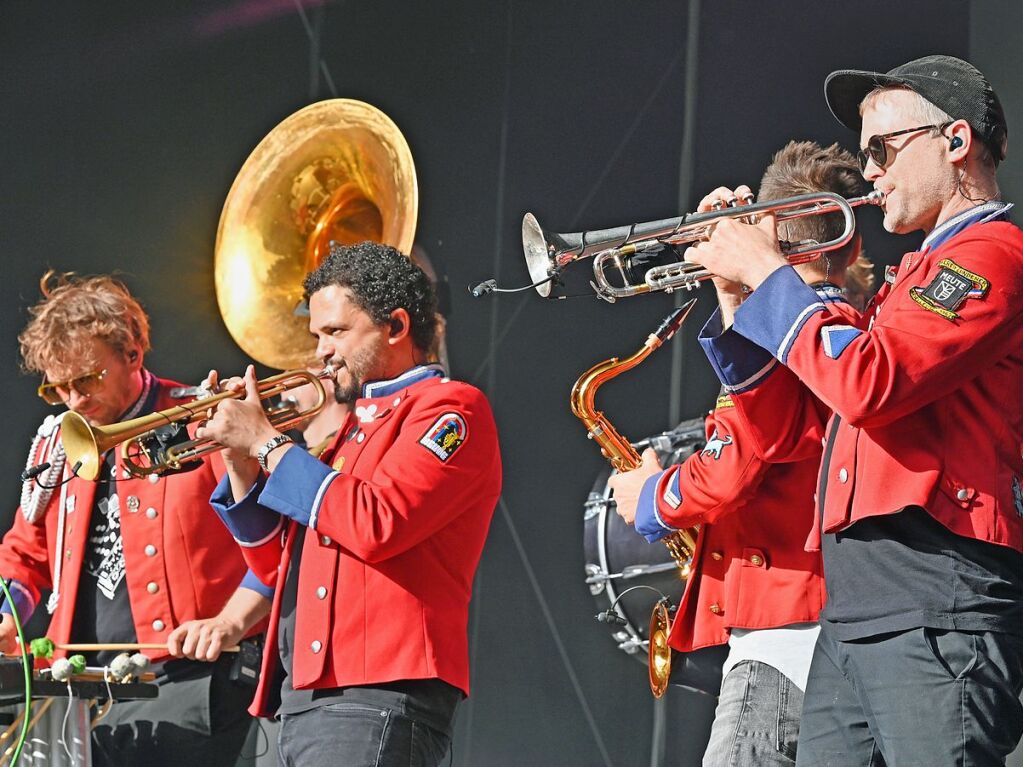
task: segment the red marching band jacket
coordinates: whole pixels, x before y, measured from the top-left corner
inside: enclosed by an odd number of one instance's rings
[[[193,471],[161,477],[133,478],[124,471],[120,450],[116,449],[117,491],[121,506],[120,521],[125,563],[125,576],[137,639],[142,643],[165,643],[170,632],[182,622],[215,616],[243,581],[247,568],[230,535],[209,508],[208,499],[217,481],[213,462],[205,460]],[[57,644],[70,642],[77,594],[98,482],[74,478],[39,502],[29,503],[34,509],[19,508],[13,525],[0,544],[0,576],[14,580],[11,591],[23,622],[34,611],[44,590],[54,589],[48,607],[53,609],[47,636]],[[58,418],[50,417],[41,429],[29,462],[31,466],[54,460],[53,451],[60,438]],[[178,384],[146,375],[157,388],[154,409],[161,410],[180,403],[168,394]],[[154,662],[169,659],[166,653],[147,651]],[[45,484],[55,484],[61,478],[42,476]]]
[[[800,459],[776,464],[765,460],[750,437],[728,395],[720,397],[715,409],[706,420],[707,446],[684,462],[647,481],[652,494],[641,500],[637,516],[637,531],[651,529],[646,520],[651,501],[656,500],[658,525],[677,529],[701,525],[693,567],[668,642],[674,649],[685,652],[728,642],[731,629],[762,629],[816,621],[825,600],[820,555],[804,551],[802,544],[811,525],[813,513],[813,487],[820,458],[819,444]]]
[[[294,557],[301,556],[297,595],[292,680],[295,689],[340,687],[436,677],[469,693],[467,622],[472,583],[501,487],[501,464],[494,420],[485,396],[471,385],[445,379],[437,366],[419,366],[392,380],[367,384],[353,411],[319,460],[300,449],[288,449],[263,487],[259,484],[243,499],[234,504],[227,482],[222,482],[211,502],[236,537],[252,570],[268,585],[277,585],[260,682],[251,711],[254,715],[272,716],[278,658],[277,641],[284,578]],[[301,553],[291,550],[298,524],[308,527]]]
[[[1001,219],[1009,206],[995,202],[979,206],[942,224],[926,238],[922,250],[906,254],[861,321],[851,322],[833,306],[819,303],[787,266],[774,272],[739,309],[733,329],[742,341],[712,359],[763,453],[779,461],[805,441],[826,440],[818,491],[825,533],[838,532],[866,517],[895,513],[908,506],[920,506],[955,534],[1023,550],[1023,231]],[[735,372],[758,354],[773,355],[759,373],[744,380]],[[820,520],[817,514],[807,547],[820,548]],[[823,410],[806,388],[824,402]]]
[[[782,455],[766,455],[759,436],[729,395],[723,395],[706,421],[707,446],[684,462],[647,481],[637,509],[636,529],[653,541],[671,530],[701,525],[693,569],[668,641],[679,652],[727,643],[732,629],[764,629],[816,621],[826,598],[819,552],[806,552],[803,545],[814,522],[814,488],[821,459],[821,440],[803,440]],[[719,313],[714,314],[701,338],[711,362],[739,347],[749,346],[749,341],[721,331]],[[823,286],[813,294],[852,320],[858,315],[834,286]],[[756,352],[745,369],[729,369],[731,377],[748,378],[771,360]]]

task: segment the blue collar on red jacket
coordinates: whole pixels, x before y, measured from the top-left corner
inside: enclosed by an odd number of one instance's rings
[[[423,380],[434,377],[443,377],[447,374],[440,364],[417,365],[393,379],[373,381],[363,385],[362,398],[370,398],[388,396]]]
[[[941,224],[931,231],[924,240],[920,250],[924,251],[938,247],[966,228],[974,224],[998,220],[1006,220],[1013,204],[1000,201],[991,201],[974,207],[955,216]]]

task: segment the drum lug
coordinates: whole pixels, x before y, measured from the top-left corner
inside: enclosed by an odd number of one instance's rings
[[[597,596],[604,592],[608,575],[597,564],[588,564],[585,566],[586,582],[592,595]]]
[[[619,643],[617,648],[631,655],[641,652],[646,653],[647,649],[647,641],[634,636],[629,635],[626,631],[615,632],[614,639]]]
[[[591,492],[589,498],[584,504],[584,521],[591,519],[598,516],[608,508],[609,500],[603,496]]]

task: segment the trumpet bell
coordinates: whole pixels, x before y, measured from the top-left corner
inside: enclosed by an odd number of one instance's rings
[[[69,410],[61,420],[61,440],[69,462],[73,467],[77,465],[76,473],[79,478],[92,481],[97,479],[100,472],[101,456],[109,446],[99,444],[104,434],[101,428],[92,428],[81,415]]]
[[[245,162],[226,199],[219,224],[215,255],[215,287],[221,315],[232,337],[247,355],[275,369],[303,368],[311,363],[314,349],[304,318],[295,313],[303,298],[302,283],[307,273],[320,265],[328,253],[331,240],[346,246],[368,240],[389,244],[407,255],[412,247],[418,209],[418,191],[412,154],[403,136],[387,115],[369,104],[349,99],[333,99],[312,104],[287,117],[260,142]]]
[[[547,247],[546,237],[535,216],[531,213],[527,213],[523,218],[522,227],[522,241],[525,260],[531,282],[538,283],[534,288],[541,297],[549,297],[553,287],[550,281],[543,282],[551,275],[554,266]]]
[[[207,397],[190,401],[128,420],[103,426],[92,426],[79,414],[69,410],[61,420],[61,437],[67,459],[73,468],[72,473],[83,479],[97,480],[105,452],[120,444],[123,466],[132,476],[141,477],[172,471],[185,471],[195,467],[191,464],[209,453],[223,449],[220,445],[209,439],[192,438],[188,428],[192,424],[204,420],[208,411],[217,407],[223,400],[244,398],[244,392],[225,391]],[[315,401],[303,409],[297,407],[271,408],[266,412],[272,426],[283,431],[318,413],[326,403],[326,393],[320,380],[333,377],[335,370],[329,366],[315,374],[305,370],[295,370],[281,373],[256,382],[260,400],[268,400],[294,388],[310,384],[316,391]]]

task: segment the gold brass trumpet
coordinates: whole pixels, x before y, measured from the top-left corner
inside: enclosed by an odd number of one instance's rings
[[[130,420],[101,427],[91,426],[80,414],[67,412],[61,421],[61,436],[67,458],[77,476],[87,480],[98,479],[104,452],[120,444],[125,468],[134,476],[141,477],[181,468],[183,464],[197,460],[223,448],[212,440],[191,438],[186,427],[206,419],[209,410],[225,400],[245,398],[245,392],[225,391]],[[289,406],[266,409],[268,417],[275,429],[285,430],[318,413],[327,401],[321,380],[333,376],[334,369],[328,366],[318,373],[299,370],[288,371],[260,380],[258,384],[260,399],[265,400],[303,385],[312,384],[318,393],[317,400],[312,406],[302,410]]]
[[[881,205],[885,199],[882,192],[874,191],[864,196],[848,199],[830,192],[817,192],[776,200],[606,229],[572,233],[555,233],[543,230],[533,213],[526,213],[522,225],[522,240],[527,269],[539,295],[549,298],[555,277],[569,264],[589,257],[593,258],[594,280],[591,284],[598,296],[612,303],[620,298],[656,291],[692,290],[701,281],[715,276],[701,266],[678,260],[674,253],[653,256],[668,247],[704,241],[710,234],[716,221],[726,218],[755,220],[758,215],[774,213],[778,223],[813,215],[842,214],[845,227],[840,235],[823,243],[813,240],[781,243],[783,251],[791,264],[807,263],[822,253],[842,248],[853,239],[856,224],[853,209],[862,205]],[[617,273],[618,285],[611,279]]]

